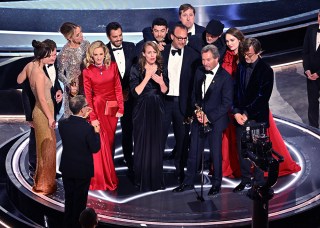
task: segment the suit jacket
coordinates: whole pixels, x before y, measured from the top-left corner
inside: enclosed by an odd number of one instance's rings
[[[319,24],[315,24],[308,26],[305,36],[303,46],[302,56],[303,62],[304,71],[310,70],[312,74],[313,73],[317,73],[319,76],[320,74],[320,46],[316,51],[316,41],[317,33],[319,26]]]
[[[195,23],[194,22],[195,28],[195,36],[201,37],[204,32],[205,32],[206,28]]]
[[[235,94],[233,112],[234,114],[239,113],[241,114],[246,113],[249,120],[254,120],[257,122],[263,122],[267,124],[267,128],[269,125],[269,100],[272,92],[274,76],[272,68],[263,60],[259,58],[252,72],[252,74],[248,83],[245,87],[246,67],[245,63],[241,63],[238,65],[237,72],[235,78]]]
[[[196,103],[203,108],[204,113],[206,114],[208,119],[215,130],[222,131],[228,126],[229,119],[228,112],[232,106],[233,98],[233,81],[230,75],[220,66],[217,71],[203,99],[202,94],[203,83],[205,79],[205,70],[203,66],[200,66],[197,70],[195,76],[194,87],[192,95],[192,105],[194,108]]]
[[[200,64],[200,57],[199,53],[198,53],[191,48],[185,45],[184,50],[180,77],[179,98],[179,103],[181,114],[185,116],[183,117],[188,117],[192,116],[193,112],[193,107],[191,107],[191,98],[193,86],[194,79],[194,75],[197,68]],[[164,64],[168,67],[169,54],[170,56],[171,43],[170,45],[166,45],[164,50],[162,51],[162,55],[164,60]]]
[[[59,169],[64,177],[73,178],[91,178],[94,174],[94,166],[92,153],[97,153],[100,149],[100,135],[94,131],[94,129],[84,118],[76,116],[71,115],[69,118],[60,120],[58,127],[62,142],[63,149],[62,152],[60,165]]]
[[[191,36],[189,39],[188,46],[189,46],[198,52],[201,53],[202,48],[208,44],[206,41],[206,32],[204,31],[202,35],[203,36]],[[226,47],[225,38],[225,34],[223,34],[213,43],[211,43],[217,47],[220,55],[219,62],[222,63],[223,59],[227,49]]]
[[[130,42],[127,42],[123,41],[122,44],[123,49],[125,58],[125,71],[123,79],[120,75],[122,90],[130,91],[129,90],[129,85],[130,75],[130,71],[131,67],[136,60],[135,59],[135,47],[134,43]],[[111,46],[111,44],[110,42],[106,45],[108,48],[111,56],[111,60],[115,62],[116,62]]]
[[[26,121],[32,121],[32,112],[34,108],[35,104],[35,98],[33,93],[30,87],[30,84],[28,78],[24,81],[23,85],[22,96],[22,101],[26,118]],[[59,90],[63,91],[62,90],[58,79],[57,70],[56,71],[56,78],[54,84],[51,89],[51,97],[53,101],[54,107],[54,116],[56,119],[56,116],[60,109],[62,104],[62,101],[58,104],[55,99],[56,92]],[[47,71],[45,66],[44,65],[43,69],[47,77],[50,79],[50,78]],[[33,56],[30,60],[31,61],[33,60]],[[56,65],[55,65],[51,67],[56,67]]]

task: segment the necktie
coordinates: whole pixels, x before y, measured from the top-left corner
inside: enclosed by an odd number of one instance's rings
[[[174,56],[177,52],[180,57],[181,54],[181,49],[175,49],[177,50],[173,49],[172,48],[171,52],[173,56]]]
[[[205,74],[209,74],[213,75],[213,72],[209,70],[207,70],[206,69]]]
[[[118,48],[112,48],[112,51],[122,50],[124,48],[120,47]]]
[[[187,35],[188,37],[189,39],[192,35],[191,31],[190,33],[189,31]]]
[[[317,33],[320,33],[320,27],[317,31]]]

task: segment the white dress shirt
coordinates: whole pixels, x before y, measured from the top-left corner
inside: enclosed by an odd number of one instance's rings
[[[118,67],[119,72],[121,76],[121,78],[123,78],[125,73],[125,58],[123,49],[122,46],[118,47],[122,49],[120,50],[113,51],[114,56]],[[111,46],[112,50],[114,48],[119,48],[117,47],[113,46],[111,42]]]
[[[174,55],[173,56],[171,50],[175,50],[175,48],[171,47],[168,62],[168,67],[169,87],[169,91],[167,95],[170,96],[179,96],[180,80],[180,79],[182,64],[184,49],[181,49],[181,53],[180,57],[178,53],[177,53]]]
[[[51,65],[49,68],[47,63],[45,66],[48,74],[53,86],[54,86],[56,77],[56,70],[54,65]]]
[[[316,45],[316,51],[318,49],[320,42],[320,33],[319,32],[317,33],[316,42],[317,42]],[[320,27],[318,28],[319,30],[320,28]]]
[[[202,92],[202,98],[204,98],[205,94],[206,93],[208,89],[212,82],[213,84],[214,82],[214,80],[213,80],[220,65],[219,62],[216,67],[211,70],[214,73],[212,74],[205,74],[206,76],[206,78],[204,82],[203,81]]]

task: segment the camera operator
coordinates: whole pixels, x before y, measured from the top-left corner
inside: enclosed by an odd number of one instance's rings
[[[251,169],[252,165],[250,160],[244,158],[241,152],[241,137],[245,129],[244,125],[247,121],[252,120],[256,121],[258,123],[265,123],[267,128],[269,127],[269,100],[272,92],[273,84],[273,69],[260,57],[261,51],[261,44],[256,38],[246,38],[244,41],[240,50],[244,60],[239,63],[235,79],[235,93],[233,111],[232,109],[236,122],[236,131],[237,143],[241,172],[241,183],[233,189],[233,192],[237,192],[241,191],[247,187],[251,187],[252,183],[256,185],[264,185],[264,173],[258,168],[254,167],[254,182],[251,181]]]

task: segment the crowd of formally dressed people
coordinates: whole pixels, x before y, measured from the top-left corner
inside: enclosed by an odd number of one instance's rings
[[[163,161],[169,130],[172,125],[175,141],[175,145],[170,157],[174,159],[175,173],[178,187],[174,188],[172,192],[180,192],[194,188],[205,144],[209,144],[211,167],[211,188],[207,195],[214,195],[219,193],[223,176],[241,179],[239,185],[234,188],[234,192],[242,191],[247,187],[264,184],[264,172],[258,168],[254,168],[249,160],[243,158],[241,151],[241,137],[245,125],[249,120],[267,124],[267,133],[273,145],[273,149],[286,158],[280,165],[279,175],[286,175],[301,170],[292,159],[276,126],[269,108],[269,101],[273,86],[273,69],[261,58],[262,48],[260,42],[254,38],[246,38],[238,28],[230,28],[224,32],[224,24],[217,20],[211,20],[206,27],[199,26],[194,21],[196,12],[191,4],[182,4],[179,9],[179,22],[170,27],[165,18],[155,18],[150,27],[143,28],[143,40],[137,43],[123,41],[121,24],[113,21],[106,26],[106,34],[110,42],[96,41],[90,43],[83,38],[81,26],[67,21],[60,27],[60,31],[67,41],[57,56],[55,41],[48,40],[31,42],[34,48],[34,60],[27,64],[18,77],[18,83],[24,83],[24,105],[27,120],[32,125],[29,146],[29,161],[30,171],[34,181],[33,191],[45,194],[53,193],[56,189],[55,177],[56,173],[56,154],[55,117],[63,103],[64,116],[59,122],[59,130],[63,148],[60,167],[65,191],[66,219],[64,223],[66,227],[77,227],[79,215],[86,205],[88,190],[116,190],[119,183],[114,164],[114,141],[117,124],[120,117],[122,132],[123,163],[128,167],[128,175],[140,191],[154,191],[166,188],[163,172]],[[58,79],[63,83],[62,87],[58,84]]]

